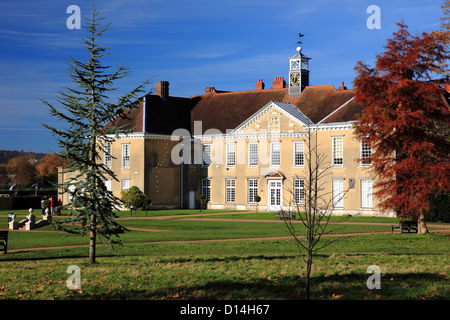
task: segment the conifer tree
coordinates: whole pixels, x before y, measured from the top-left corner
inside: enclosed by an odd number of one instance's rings
[[[93,3],[92,17],[85,18],[87,35],[82,42],[89,56],[88,61],[83,62],[70,57],[68,64],[71,78],[74,84],[74,88],[65,88],[65,92],[60,92],[57,101],[62,107],[61,111],[44,99],[41,100],[49,107],[49,114],[63,122],[62,129],[43,124],[47,128],[56,136],[57,142],[62,149],[60,156],[66,159],[69,163],[64,172],[70,172],[74,177],[69,181],[64,182],[58,186],[67,192],[71,201],[70,205],[75,209],[75,213],[68,218],[55,223],[56,227],[69,233],[89,235],[89,262],[94,263],[96,259],[96,245],[98,236],[111,246],[121,242],[111,236],[124,232],[124,228],[115,221],[115,216],[113,209],[121,205],[121,201],[106,189],[105,181],[109,179],[117,179],[113,171],[101,161],[106,143],[111,143],[118,134],[131,132],[121,127],[106,124],[113,124],[118,117],[125,117],[126,112],[131,109],[138,93],[142,91],[149,80],[145,81],[140,85],[117,99],[117,104],[109,102],[108,94],[117,89],[112,86],[114,82],[129,75],[129,70],[123,64],[112,70],[110,66],[103,66],[100,59],[108,54],[107,48],[99,45],[98,40],[109,28],[109,24],[101,27],[99,14]],[[67,227],[67,222],[73,225]]]

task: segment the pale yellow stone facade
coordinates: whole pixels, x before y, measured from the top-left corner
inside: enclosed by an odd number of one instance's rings
[[[109,179],[106,184],[116,197],[121,197],[121,192],[133,186],[136,186],[148,195],[152,201],[152,208],[177,208],[182,206],[181,187],[181,169],[179,165],[174,164],[171,160],[171,150],[179,141],[172,141],[170,135],[161,135],[138,133],[133,133],[126,135],[120,135],[118,139],[111,143],[109,152],[99,151],[103,156],[102,161],[116,174],[116,179]],[[73,173],[63,173],[63,168],[59,169],[59,181],[70,181],[74,175]],[[70,203],[69,195],[60,191],[63,204]]]
[[[326,159],[319,169],[325,174],[320,183],[324,188],[323,194],[333,208],[333,214],[340,215],[346,214],[379,215],[378,203],[373,194],[374,177],[370,165],[361,165],[361,142],[354,134],[352,122],[317,125],[310,123],[308,134],[308,126],[280,108],[274,103],[269,103],[250,119],[228,134],[205,135],[194,137],[201,140],[204,145],[210,145],[211,162],[203,179],[209,179],[209,190],[202,189],[203,193],[210,193],[209,209],[222,209],[272,211],[283,209],[291,209],[304,202],[298,198],[302,183],[304,191],[308,180],[308,145],[317,143],[318,154]],[[261,198],[257,209],[253,197],[255,191]],[[307,134],[311,135],[310,143]],[[253,156],[257,151],[257,159]],[[341,191],[343,198],[338,196]],[[337,198],[334,204],[333,197]]]
[[[290,114],[289,104],[270,102],[243,123],[229,133],[214,132],[192,137],[195,142],[188,151],[189,144],[184,145],[184,152],[192,151],[192,157],[185,155],[184,164],[179,163],[180,159],[178,150],[183,148],[180,137],[142,133],[135,133],[121,136],[111,144],[111,158],[104,155],[103,162],[108,162],[118,179],[108,182],[110,190],[119,198],[121,191],[136,185],[151,198],[153,209],[168,208],[199,208],[201,193],[208,197],[208,208],[212,209],[273,211],[293,209],[297,204],[302,205],[308,181],[308,146],[317,144],[318,154],[325,159],[319,168],[324,175],[320,182],[323,196],[333,209],[333,215],[393,215],[393,213],[381,213],[378,208],[378,200],[373,196],[374,176],[370,165],[363,165],[359,159],[370,150],[355,136],[352,122],[318,124],[314,124],[300,113]],[[60,181],[67,181],[71,176],[61,174]],[[194,147],[195,143],[201,150],[194,156]],[[258,204],[253,200],[256,194],[262,198]],[[69,201],[67,194],[63,194],[63,204]]]

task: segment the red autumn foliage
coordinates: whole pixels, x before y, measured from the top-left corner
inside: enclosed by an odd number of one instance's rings
[[[418,217],[430,209],[429,197],[450,190],[450,169],[449,112],[448,93],[436,77],[447,69],[446,61],[449,57],[446,45],[449,35],[445,33],[424,33],[412,36],[408,31],[408,27],[403,23],[398,23],[399,29],[387,43],[385,52],[377,55],[376,66],[372,68],[360,61],[356,65],[357,76],[354,82],[356,91],[355,100],[366,106],[355,126],[355,132],[360,138],[367,137],[372,147],[372,165],[378,179],[376,195],[381,201],[382,209],[395,211],[404,217]]]

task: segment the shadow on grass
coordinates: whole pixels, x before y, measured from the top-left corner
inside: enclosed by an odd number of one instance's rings
[[[304,300],[304,278],[297,276],[284,276],[272,280],[265,278],[246,280],[239,279],[210,281],[201,284],[189,286],[176,286],[168,288],[161,287],[157,290],[149,291],[143,285],[139,290],[123,288],[119,291],[97,292],[86,292],[86,294],[72,296],[73,299],[86,299],[121,300],[125,299],[144,300],[216,300],[220,299],[231,300],[250,300],[254,299],[261,300]],[[358,274],[338,275],[312,278],[311,299],[316,300],[440,300],[446,300],[450,298],[449,290],[445,290],[448,279],[443,275],[423,273],[409,273],[405,274],[387,274],[383,276],[381,290],[371,290],[367,288],[365,275]],[[441,290],[431,291],[436,283],[440,283]]]
[[[40,261],[61,259],[82,258],[89,258],[88,247],[84,249],[76,248],[54,249],[30,251],[25,250],[21,251],[20,250],[6,254],[0,254],[0,261],[11,261],[9,262],[32,260]],[[155,262],[164,263],[206,262],[231,262],[235,261],[256,259],[261,260],[282,260],[295,258],[296,259],[301,259],[298,254],[268,255],[261,254],[259,255],[227,256],[221,257],[205,257],[191,258],[179,256],[167,258],[161,257],[159,259],[155,256]],[[112,250],[104,249],[103,252],[97,252],[97,258],[126,257],[146,256],[149,252],[139,252],[135,253],[127,252],[122,252],[116,248],[116,250]],[[425,256],[430,255],[447,256],[447,254],[434,252],[430,253],[419,253],[415,252],[407,253],[389,253],[390,256],[402,256],[410,254],[416,256]],[[354,257],[373,256],[373,253],[353,253],[339,254],[338,256]],[[335,256],[335,254],[316,254],[314,259],[326,259]]]

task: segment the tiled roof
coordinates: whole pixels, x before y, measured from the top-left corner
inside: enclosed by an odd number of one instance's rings
[[[273,103],[280,107],[281,108],[285,111],[293,116],[306,125],[309,125],[314,123],[307,117],[296,107],[291,103],[281,102],[274,101]]]
[[[192,101],[188,98],[169,97],[164,100],[159,96],[149,94],[145,96],[146,106],[146,132],[160,134],[166,134],[170,135],[175,129],[184,128],[190,131],[190,114]],[[143,124],[144,110],[143,106],[144,100],[144,96],[136,102],[137,106],[134,108],[123,117],[116,118],[114,125],[117,126],[123,126],[127,129],[133,129],[133,132],[144,132],[144,122]]]
[[[133,129],[133,132],[143,132],[143,120],[142,122],[143,117],[142,98],[134,104],[135,106],[129,112],[122,116],[117,116],[113,122],[110,122],[105,126],[110,127],[121,127],[126,130]]]
[[[317,123],[354,97],[354,90],[337,90],[333,85],[324,85],[320,86],[309,86],[304,89],[300,95],[295,97],[287,96],[284,101],[293,103],[298,108],[310,119],[315,123]],[[343,118],[337,121],[349,121],[348,117]]]
[[[208,129],[218,129],[223,133],[234,129],[270,102],[274,101],[287,112],[305,122],[319,123],[344,122],[355,120],[358,114],[362,112],[362,106],[352,100],[355,94],[354,90],[337,90],[333,85],[307,86],[300,95],[290,96],[287,88],[233,92],[221,92],[214,90],[202,95],[196,95],[189,98],[170,97],[163,99],[157,95],[146,95],[146,133],[171,134],[175,129],[184,128],[193,131],[194,127],[194,121],[201,121],[202,133]],[[143,102],[144,96],[137,101],[138,107],[133,109],[127,114],[127,118],[117,118],[114,125],[129,128],[134,128],[133,132],[144,132],[143,120],[144,116]]]
[[[208,129],[217,129],[224,133],[235,128],[251,116],[270,101],[282,101],[287,93],[287,89],[269,89],[260,91],[247,91],[224,93],[213,93],[197,96],[191,98],[194,102],[194,107],[191,113],[191,124],[193,129],[194,121],[201,121],[203,132]]]
[[[307,86],[299,96],[290,96],[288,92],[288,88],[261,90],[262,91],[248,91],[224,93],[211,93],[190,98],[195,100],[194,107],[191,114],[192,128],[194,121],[202,121],[202,130],[213,129],[217,129],[224,133],[235,128],[271,101],[290,103],[300,110],[300,112],[314,123],[317,123],[329,115],[354,97],[354,90],[337,90],[333,85],[327,85],[323,86]],[[336,113],[333,117],[333,122],[344,122],[356,119],[356,114],[362,111],[362,107],[358,104],[354,103],[347,103],[350,105],[346,109]],[[290,112],[295,112],[292,108]]]
[[[362,105],[358,103],[352,98],[320,121],[317,123],[324,124],[329,123],[344,122],[357,120],[358,117],[364,109]]]

